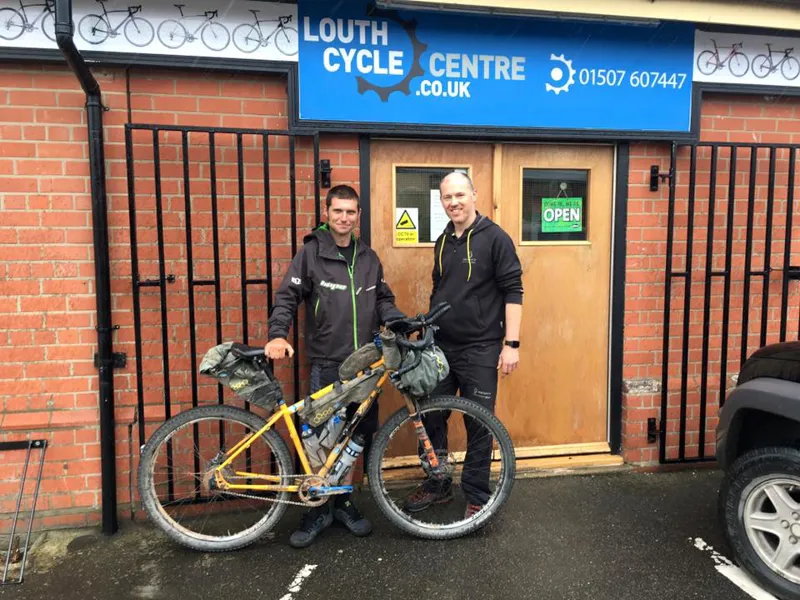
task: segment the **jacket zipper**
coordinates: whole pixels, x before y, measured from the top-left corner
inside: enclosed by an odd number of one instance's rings
[[[351,295],[353,311],[353,324],[354,346],[354,350],[358,350],[357,320],[357,310],[354,279],[354,268],[358,249],[356,241],[354,247],[352,263],[348,268],[348,272],[350,277],[351,289]]]
[[[351,264],[347,265],[351,286],[350,285],[353,314],[353,332],[354,350],[358,349],[357,318],[357,310],[354,279],[354,267],[358,250],[356,241],[354,247],[353,256]],[[339,254],[340,258],[344,259],[340,252]]]

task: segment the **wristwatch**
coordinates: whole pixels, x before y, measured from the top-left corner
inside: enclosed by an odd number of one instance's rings
[[[520,347],[520,342],[518,341],[514,341],[506,340],[504,343],[505,345],[515,349]]]

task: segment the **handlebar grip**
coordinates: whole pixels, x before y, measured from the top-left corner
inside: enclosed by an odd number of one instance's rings
[[[417,341],[410,341],[398,336],[396,340],[397,345],[408,349],[419,350],[423,350],[429,346],[430,346],[433,340],[433,329],[427,329],[423,338]]]
[[[433,322],[439,318],[451,309],[451,306],[446,302],[441,302],[432,309],[425,317],[425,322]]]

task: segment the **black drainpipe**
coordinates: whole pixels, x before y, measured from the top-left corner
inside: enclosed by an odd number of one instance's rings
[[[100,86],[73,42],[72,0],[55,0],[55,31],[57,44],[77,78],[86,95],[92,206],[93,240],[94,252],[98,351],[95,361],[99,368],[100,433],[102,482],[102,528],[106,535],[113,535],[118,530],[116,488],[113,382],[114,355],[112,349],[112,330],[106,184],[104,159],[102,109]]]

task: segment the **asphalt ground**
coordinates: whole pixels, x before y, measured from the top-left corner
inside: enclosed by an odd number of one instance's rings
[[[226,554],[202,554],[175,545],[147,522],[123,521],[118,534],[105,538],[97,530],[50,533],[34,548],[23,585],[0,587],[0,598],[51,599],[86,599],[263,598],[278,600],[469,599],[697,599],[747,600],[753,597],[721,574],[716,566],[731,556],[716,516],[716,502],[721,473],[710,469],[652,473],[624,471],[606,473],[526,478],[517,480],[509,502],[495,520],[478,533],[456,540],[435,542],[408,537],[384,519],[366,492],[357,497],[360,508],[373,521],[374,531],[368,538],[356,538],[335,524],[311,547],[299,551],[288,546],[288,536],[299,521],[301,508],[291,507],[273,535],[246,549]]]

